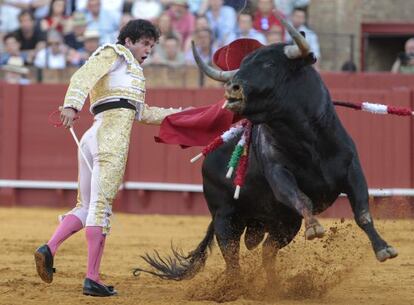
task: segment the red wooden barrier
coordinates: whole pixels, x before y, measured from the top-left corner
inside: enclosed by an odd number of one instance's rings
[[[65,129],[51,127],[47,121],[48,114],[61,104],[66,89],[66,85],[39,85],[19,86],[0,84],[0,179],[44,180],[59,181],[77,181],[76,146],[69,133]],[[344,125],[355,140],[363,167],[370,187],[381,188],[412,188],[414,184],[412,154],[413,150],[412,119],[404,117],[374,115],[351,110],[336,108]],[[125,181],[163,182],[201,184],[200,162],[195,164],[189,164],[190,158],[198,153],[201,148],[182,149],[178,147],[156,144],[152,137],[157,134],[158,127],[135,124],[133,129],[128,164],[125,176]],[[405,76],[386,74],[337,74],[329,73],[322,76],[330,89],[333,99],[351,101],[368,101],[410,107],[414,107],[414,76]],[[201,193],[130,190],[122,190],[115,203],[115,210],[144,213],[194,214],[207,213],[207,208]],[[73,205],[77,194],[72,190],[0,189],[0,205],[38,205],[59,207]],[[205,105],[216,101],[224,95],[221,89],[153,89],[148,91],[147,104],[168,107]],[[79,138],[90,125],[92,118],[85,107],[76,126],[76,131]],[[331,216],[351,215],[347,204],[338,203],[326,213]],[[379,201],[383,205],[384,200],[377,200],[373,204],[374,208]],[[403,204],[407,207],[407,200],[399,199]]]

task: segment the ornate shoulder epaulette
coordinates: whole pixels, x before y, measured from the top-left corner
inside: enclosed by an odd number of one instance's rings
[[[127,64],[128,68],[127,67],[128,71],[134,75],[138,76],[138,78],[144,81],[145,79],[142,68],[138,62],[134,57],[129,49],[124,46],[120,44],[117,44],[113,45],[109,45],[113,47],[117,54],[118,54],[124,58]]]
[[[95,56],[101,52],[103,50],[108,47],[114,49],[114,50],[118,55],[123,57],[129,66],[130,65],[134,64],[141,70],[143,69],[142,68],[136,60],[128,48],[120,44],[116,44],[106,43],[94,51],[91,56]]]

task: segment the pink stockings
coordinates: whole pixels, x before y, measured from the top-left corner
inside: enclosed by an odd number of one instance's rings
[[[55,254],[60,244],[72,235],[82,229],[83,225],[80,219],[74,215],[69,214],[64,217],[62,221],[59,225],[51,238],[47,244],[51,250],[53,257]]]
[[[99,277],[99,273],[100,265],[105,243],[106,236],[102,233],[102,227],[92,226],[86,228],[86,237],[88,245],[88,264],[87,273],[86,277],[92,280],[101,284]]]
[[[94,226],[88,226],[86,229],[86,237],[88,245],[88,265],[86,277],[96,282],[100,283],[99,274],[100,264],[105,243],[105,235],[103,235],[102,227]],[[51,251],[54,257],[59,246],[69,237],[83,228],[82,221],[76,216],[68,213],[64,218],[47,244]]]

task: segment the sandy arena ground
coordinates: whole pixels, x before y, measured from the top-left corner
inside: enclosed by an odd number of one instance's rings
[[[229,304],[270,304],[287,305],[296,304],[387,305],[414,304],[414,222],[410,220],[397,220],[377,221],[377,227],[387,241],[399,250],[400,256],[383,264],[377,262],[365,236],[351,220],[322,220],[329,234],[319,241],[305,241],[302,232],[291,245],[280,251],[277,261],[278,279],[267,286],[260,265],[261,250],[248,251],[242,247],[242,263],[244,276],[238,283],[226,281],[221,274],[225,264],[216,245],[210,255],[205,269],[191,281],[173,282],[158,279],[146,274],[134,277],[131,271],[135,266],[145,266],[139,256],[154,249],[168,254],[171,240],[186,252],[193,249],[203,237],[209,221],[209,217],[144,216],[117,214],[113,220],[113,231],[108,239],[102,266],[103,279],[106,283],[115,285],[119,292],[118,296],[104,299],[83,296],[81,292],[86,263],[86,244],[83,232],[77,234],[63,244],[55,259],[56,272],[53,284],[45,284],[37,276],[34,265],[33,251],[50,237],[57,223],[56,216],[62,212],[58,210],[10,208],[0,208],[0,304],[14,305],[47,304],[211,304],[225,301]]]

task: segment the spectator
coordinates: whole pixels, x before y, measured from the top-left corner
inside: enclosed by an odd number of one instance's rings
[[[68,53],[68,61],[71,65],[81,67],[87,60],[95,51],[99,47],[100,35],[98,31],[94,30],[86,30],[82,39],[85,47],[74,52],[74,50],[70,50]]]
[[[182,39],[181,34],[174,30],[172,23],[172,19],[169,13],[168,12],[164,12],[158,19],[157,21],[157,25],[161,35],[159,41],[160,44],[162,44],[167,36],[175,36],[180,39],[180,44],[182,43]],[[157,47],[156,45],[155,50]]]
[[[125,0],[122,8],[122,13],[125,14],[125,13],[127,14],[131,14],[132,12],[132,7],[135,1],[136,0]]]
[[[87,21],[87,29],[94,29],[99,31],[101,37],[100,44],[109,43],[116,43],[116,38],[119,28],[121,14],[117,11],[110,11],[106,10],[101,7],[101,0],[88,0],[87,7],[85,13]]]
[[[265,45],[267,43],[265,35],[261,33],[253,28],[253,23],[252,16],[246,11],[240,13],[238,17],[238,29],[235,35],[234,34],[234,39],[245,38],[249,38],[258,40],[261,43]]]
[[[160,48],[155,52],[149,64],[156,64],[165,65],[171,67],[179,67],[185,65],[185,58],[180,46],[180,41],[178,37],[171,35],[166,37]]]
[[[278,18],[277,18],[275,9],[272,0],[258,0],[257,10],[254,16],[253,21],[253,25],[254,29],[264,33],[268,31],[272,28],[278,27],[281,29],[283,29],[282,25]]]
[[[392,73],[414,74],[414,37],[409,39],[405,42],[404,52],[400,53],[397,58],[392,67]]]
[[[283,36],[284,38],[284,31],[282,27],[277,25],[273,25],[269,30],[265,32],[267,43],[267,44],[280,43],[284,41]]]
[[[223,0],[209,0],[209,8],[206,14],[208,20],[219,48],[231,42],[231,38],[233,37],[236,30],[237,21],[236,16],[236,12],[232,7],[223,5]]]
[[[21,57],[12,57],[14,56],[10,57],[6,65],[2,66],[1,68],[4,72],[4,81],[8,83],[15,84],[20,84],[24,85],[29,83],[29,80],[25,77],[29,74],[29,70],[28,68],[24,66],[24,62]]]
[[[49,5],[51,0],[2,0],[4,1],[0,1],[0,3],[3,2],[8,5],[16,8],[22,10],[27,10],[31,12],[33,12],[33,16],[38,20],[40,20],[46,17],[48,13],[49,9]]]
[[[102,0],[102,8],[105,10],[110,11],[114,11],[118,14],[121,15],[125,0]]]
[[[210,29],[200,29],[195,32],[193,36],[194,41],[199,54],[202,60],[210,65],[212,62],[213,55],[217,48],[214,45],[213,35]],[[186,64],[191,65],[196,65],[193,54],[190,48],[185,54],[185,58]]]
[[[273,0],[273,2],[275,6],[280,12],[286,16],[290,17],[293,12],[295,8],[300,8],[304,10],[306,13],[308,5],[310,4],[310,0]]]
[[[195,22],[195,31],[205,29],[211,29],[208,19],[205,15],[199,15],[201,16],[197,16]]]
[[[189,11],[193,14],[193,15],[198,16],[204,15],[208,7],[208,0],[188,0]]]
[[[0,5],[0,34],[3,33],[8,33],[17,30],[19,26],[18,15],[20,14],[21,10],[21,9],[12,5],[7,2],[1,2],[0,0],[0,3],[4,3]]]
[[[202,30],[206,30],[213,34],[212,38],[211,36],[212,42],[216,47],[217,44],[214,38],[214,34],[212,32],[210,25],[206,16],[204,15],[200,15],[202,16],[197,16],[195,20],[195,29],[192,35],[185,43],[184,49],[183,50],[185,54],[191,52],[191,41],[193,38],[194,40],[197,33],[198,32]]]
[[[171,18],[171,21],[173,30],[177,32],[182,38],[180,47],[183,48],[186,40],[190,37],[194,30],[195,22],[195,18],[190,11],[189,13],[188,7],[187,0],[173,0],[169,9],[168,8],[168,13]]]
[[[131,12],[132,16],[137,19],[145,19],[150,21],[153,22],[160,16],[163,10],[161,2],[158,0],[135,0],[132,5]]]
[[[73,14],[76,10],[77,1],[75,0],[64,0],[65,4],[65,10],[64,15],[67,16],[72,16]]]
[[[319,43],[318,38],[318,37],[315,32],[310,29],[305,25],[306,19],[306,14],[304,10],[299,8],[295,8],[292,13],[291,20],[293,27],[300,32],[304,32],[306,39],[310,46],[311,51],[314,53],[315,57],[319,60],[321,56]],[[285,38],[286,42],[291,43],[292,39],[288,33],[287,32]]]
[[[21,50],[34,51],[39,49],[45,46],[46,37],[46,33],[37,26],[35,26],[35,20],[33,16],[30,11],[24,10],[19,15],[19,21],[20,27],[14,32],[17,38],[21,44]]]
[[[191,11],[195,14],[199,16],[203,15],[205,14],[207,10],[209,5],[209,1],[207,0],[189,0],[190,8]],[[239,12],[245,10],[250,10],[252,5],[250,4],[252,4],[250,0],[242,0],[244,1],[236,0],[224,0],[223,5],[232,7],[236,12]]]
[[[51,0],[48,16],[41,21],[41,26],[42,30],[47,31],[53,29],[61,33],[67,32],[68,26],[68,18],[65,14],[66,9],[65,8],[65,0]]]
[[[48,34],[47,41],[47,47],[42,49],[37,53],[34,61],[34,65],[38,68],[45,69],[62,69],[66,68],[66,61],[68,49],[66,45],[64,45],[62,35],[58,32],[54,30],[50,30]]]
[[[250,10],[251,8],[251,1],[249,0],[242,0],[244,1],[236,0],[224,0],[224,5],[232,7],[236,12],[240,12],[244,10]]]
[[[85,32],[83,40],[84,40],[84,50],[87,54],[88,57],[87,58],[99,47],[100,35],[98,31],[92,30],[87,30]]]
[[[65,35],[64,38],[65,44],[69,46],[71,48],[75,50],[78,50],[83,49],[84,45],[83,41],[83,37],[86,29],[87,22],[84,13],[80,12],[75,12],[73,15],[71,22],[72,27],[72,31]]]
[[[121,15],[125,3],[129,2],[133,2],[135,0],[101,0],[102,9],[103,9],[107,11],[112,11],[120,15]],[[87,10],[88,0],[65,0],[74,2],[74,4],[76,11],[83,11]]]
[[[20,43],[14,33],[10,33],[5,35],[3,39],[4,45],[4,52],[1,53],[0,58],[0,65],[4,65],[8,62],[11,57],[17,57],[21,58],[25,63],[28,55],[20,50]]]
[[[129,21],[134,20],[134,18],[130,13],[126,13],[124,12],[121,17],[120,23],[119,30],[123,28]]]

